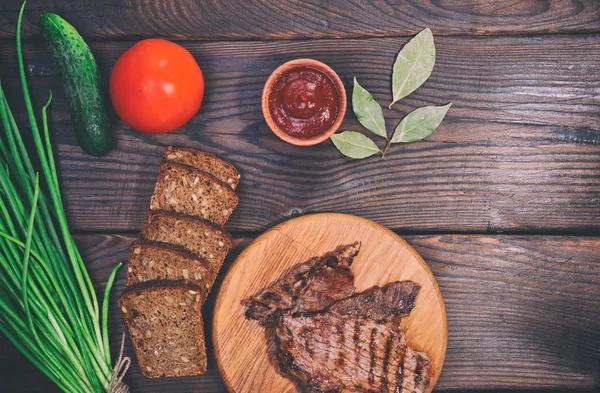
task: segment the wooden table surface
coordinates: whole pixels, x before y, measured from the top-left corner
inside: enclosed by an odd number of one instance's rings
[[[51,126],[70,223],[98,288],[102,289],[112,266],[126,259],[128,244],[135,238],[147,211],[163,148],[172,145],[200,148],[234,162],[244,177],[239,188],[240,204],[226,227],[237,239],[203,312],[210,322],[217,289],[231,262],[250,241],[266,229],[289,218],[313,212],[344,212],[372,219],[396,231],[420,252],[435,274],[446,302],[449,328],[448,356],[436,390],[481,390],[576,389],[590,392],[600,390],[600,2],[596,0],[344,1],[312,0],[267,1],[195,0],[30,0],[24,19],[24,51],[32,91],[39,109],[52,89]],[[95,55],[106,80],[118,56],[142,37],[163,37],[176,40],[192,52],[206,77],[206,97],[198,115],[179,131],[164,136],[136,133],[115,119],[117,146],[104,158],[87,157],[77,145],[57,71],[40,41],[38,18],[45,11],[58,12],[83,34]],[[259,100],[265,79],[280,63],[303,56],[322,60],[338,72],[349,92],[355,75],[382,105],[389,102],[391,69],[396,52],[421,28],[432,27],[438,56],[432,76],[423,87],[385,113],[389,129],[416,106],[454,103],[440,129],[422,142],[394,147],[382,161],[375,157],[356,161],[342,157],[330,142],[307,148],[290,146],[271,134],[262,117]],[[0,1],[0,78],[20,123],[25,117],[17,76],[14,36],[20,0]],[[0,341],[0,390],[8,392],[58,392],[3,337]],[[152,380],[144,378],[135,364],[126,377],[132,392],[226,392],[211,352],[207,374],[192,378]],[[114,294],[111,321],[113,345],[116,351],[122,327],[115,304],[125,280],[120,273]],[[350,109],[342,128],[361,129]],[[126,354],[133,354],[127,340]]]

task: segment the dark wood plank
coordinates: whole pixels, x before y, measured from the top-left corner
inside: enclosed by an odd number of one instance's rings
[[[166,37],[178,39],[279,39],[356,37],[363,36],[406,36],[414,34],[424,27],[432,27],[437,35],[473,34],[477,35],[502,34],[596,32],[600,31],[600,6],[596,0],[567,0],[543,1],[515,0],[503,3],[491,0],[446,1],[393,0],[389,1],[336,1],[308,0],[274,1],[262,0],[247,2],[232,1],[124,0],[77,1],[61,0],[30,1],[25,15],[24,32],[26,37],[39,36],[38,21],[42,12],[56,12],[75,25],[84,36],[95,39],[114,38]],[[22,0],[4,0],[0,5],[0,38],[13,38],[17,16]]]
[[[600,387],[600,238],[588,237],[442,235],[438,236],[411,236],[405,237],[428,262],[437,279],[445,299],[449,329],[448,353],[437,389],[524,389],[543,388],[566,389],[585,388],[591,391]],[[77,237],[94,280],[101,290],[112,267],[118,262],[127,259],[126,250],[133,237],[88,235]],[[152,380],[144,378],[134,363],[127,377],[133,392],[226,392],[215,365],[214,356],[210,353],[208,374],[192,378]],[[7,391],[54,392],[39,376],[29,377],[30,366],[21,371],[13,365],[23,364],[24,360],[12,350],[5,351],[6,343],[4,339],[0,353],[0,370],[12,370],[4,375],[3,386]],[[219,285],[234,258],[249,242],[250,238],[238,238],[209,298],[204,314],[210,320]],[[119,276],[113,298],[110,323],[113,348],[118,348],[122,326],[118,317],[117,296],[123,288],[125,270]],[[125,352],[131,356],[132,349],[128,338]]]
[[[343,158],[330,142],[307,148],[294,147],[277,139],[264,124],[259,102],[263,84],[270,72],[280,63],[296,57],[312,57],[325,61],[338,71],[350,92],[353,75],[384,105],[389,102],[390,72],[395,52],[407,39],[334,40],[285,42],[186,43],[205,71],[207,94],[199,114],[186,126],[171,135],[147,135],[131,131],[117,121],[117,148],[100,160],[85,155],[76,145],[63,94],[55,69],[40,45],[27,46],[26,57],[38,108],[46,99],[48,88],[55,94],[51,117],[71,225],[75,230],[138,231],[146,211],[157,175],[161,149],[168,144],[194,147],[213,152],[235,163],[244,175],[239,191],[241,203],[227,226],[233,231],[261,231],[295,214],[325,211],[338,211],[362,215],[401,231],[573,231],[596,234],[600,226],[600,139],[598,118],[600,75],[600,36],[576,36],[502,37],[470,38],[442,37],[437,39],[438,61],[430,81],[392,110],[385,110],[390,130],[404,114],[418,106],[454,102],[446,121],[426,142],[394,146],[384,161],[375,157],[359,161]],[[20,119],[24,118],[16,73],[13,44],[5,43],[0,47],[2,81]],[[131,43],[121,42],[92,44],[104,74],[108,75],[115,60]],[[360,129],[350,111],[342,129]]]

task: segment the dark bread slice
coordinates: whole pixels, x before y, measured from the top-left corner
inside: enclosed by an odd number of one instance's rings
[[[180,247],[165,243],[155,242],[144,242],[139,240],[132,243],[129,250],[129,260],[127,273],[126,286],[131,286],[143,282],[159,280],[187,281],[202,288],[203,300],[205,300],[216,276],[215,266],[211,266],[207,261],[192,254]]]
[[[197,168],[214,176],[223,182],[229,185],[232,189],[236,189],[241,177],[241,175],[233,165],[211,154],[188,148],[181,148],[170,146],[163,151],[163,162],[173,162],[188,165]]]
[[[140,233],[140,237],[145,240],[150,241],[168,243],[182,247],[187,251],[206,260],[212,266],[215,276],[221,267],[227,253],[232,246],[232,240],[230,235],[221,228],[214,224],[202,219],[177,213],[161,211],[149,212]]]
[[[129,331],[139,365],[144,375],[149,378],[187,376],[203,374],[207,367],[207,358],[202,315],[200,311],[202,303],[200,290],[198,286],[166,281],[156,281],[139,284],[126,289],[119,300],[123,320]]]
[[[238,198],[233,190],[229,186],[208,173],[187,165],[168,162],[161,165],[159,174],[154,193],[151,199],[150,210],[162,210],[178,212],[199,217],[223,226],[238,203]]]

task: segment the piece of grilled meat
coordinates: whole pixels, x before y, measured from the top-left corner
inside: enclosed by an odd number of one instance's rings
[[[242,303],[246,308],[245,314],[247,318],[258,320],[262,325],[267,327],[276,325],[280,315],[285,312],[307,312],[323,310],[338,300],[354,294],[354,277],[349,268],[360,249],[360,243],[356,242],[349,245],[342,245],[322,256],[312,258],[305,262],[296,265],[277,280],[272,283],[252,296],[243,300]]]
[[[426,354],[412,349],[408,346],[399,324],[400,318],[408,316],[414,306],[421,286],[411,281],[393,282],[381,287],[376,286],[354,295],[353,275],[349,269],[360,247],[359,242],[350,245],[340,246],[333,251],[295,266],[273,283],[242,302],[246,307],[246,317],[257,320],[267,328],[274,328],[276,345],[274,349],[282,372],[294,378],[305,393],[340,393],[350,391],[362,393],[422,393],[429,385],[429,360]]]
[[[276,331],[279,351],[277,355],[282,371],[296,379],[307,393],[349,391],[374,393],[401,392],[423,392],[429,384],[429,359],[425,353],[415,351],[408,347],[399,323],[400,318],[408,315],[414,306],[420,286],[412,281],[396,281],[381,287],[376,286],[333,303],[326,311],[315,313],[293,314],[289,313],[285,315]]]
[[[429,359],[425,353],[415,351],[408,347],[403,333],[398,323],[391,321],[378,321],[357,315],[341,315],[331,311],[299,315],[286,314],[276,330],[279,350],[277,354],[282,370],[294,378],[306,393],[339,393],[345,391],[368,393],[424,392],[429,383]]]
[[[328,310],[343,315],[357,315],[376,320],[389,320],[393,318],[401,318],[409,315],[415,304],[416,298],[420,289],[420,285],[408,280],[406,281],[397,281],[389,283],[382,287],[375,286],[365,291],[335,302]]]

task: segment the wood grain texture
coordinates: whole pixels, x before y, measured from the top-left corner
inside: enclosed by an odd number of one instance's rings
[[[262,231],[290,217],[303,213],[335,211],[360,215],[401,231],[484,232],[488,231],[597,233],[600,228],[600,124],[598,120],[600,73],[600,35],[520,37],[437,37],[436,42],[438,60],[432,76],[422,88],[395,106],[395,110],[384,110],[390,131],[405,114],[416,107],[454,102],[446,120],[425,142],[394,146],[384,161],[374,158],[356,161],[342,157],[330,142],[309,148],[293,147],[279,140],[266,127],[260,110],[260,93],[269,73],[285,60],[309,56],[323,61],[338,71],[350,94],[353,75],[384,105],[390,102],[390,72],[396,51],[408,40],[404,38],[275,42],[185,42],[205,72],[207,93],[200,113],[177,133],[157,136],[135,133],[116,121],[117,148],[101,159],[87,157],[76,144],[57,73],[41,44],[25,45],[28,68],[38,108],[45,100],[49,88],[56,94],[51,113],[51,128],[58,147],[59,166],[72,228],[87,231],[137,231],[142,223],[157,176],[161,150],[169,144],[199,148],[231,161],[239,168],[243,176],[239,191],[241,202],[227,226],[231,231]],[[0,43],[1,78],[18,116],[23,119],[21,99],[17,86],[14,44]],[[107,77],[117,57],[131,45],[130,41],[92,44],[103,74]],[[342,129],[361,129],[350,110]]]
[[[95,39],[114,38],[166,37],[180,39],[266,39],[330,38],[366,36],[406,36],[414,34],[424,27],[432,27],[436,35],[463,34],[469,35],[543,33],[600,32],[600,6],[596,0],[519,0],[500,2],[492,0],[444,1],[394,0],[381,2],[354,0],[346,1],[300,0],[272,1],[198,0],[190,1],[168,0],[81,0],[76,2],[67,0],[29,1],[24,21],[24,33],[26,37],[39,36],[38,19],[42,12],[55,12],[67,19],[86,37]],[[3,0],[0,4],[0,38],[13,38],[20,0]]]
[[[589,393],[600,388],[600,237],[450,235],[404,236],[431,267],[444,297],[448,319],[449,338],[446,361],[435,391],[453,389],[588,389]],[[239,237],[218,278],[204,311],[207,320],[209,352],[209,370],[206,375],[192,378],[150,380],[143,377],[134,362],[127,378],[133,393],[152,392],[192,392],[225,393],[226,389],[218,374],[212,347],[210,322],[217,292],[231,263],[251,239]],[[112,267],[127,258],[127,248],[133,237],[101,235],[85,235],[77,238],[94,280],[102,290]],[[38,373],[4,339],[0,337],[0,367],[3,371],[2,390],[8,392],[53,393],[58,391]],[[118,318],[117,296],[124,288],[125,270],[119,274],[111,305],[110,327],[113,351],[118,349],[122,326]],[[126,353],[133,356],[133,350],[127,338]]]
[[[297,264],[330,251],[341,245],[361,242],[360,250],[351,267],[357,292],[362,292],[376,285],[381,287],[390,282],[409,280],[421,285],[415,306],[408,317],[402,319],[401,325],[408,344],[412,349],[425,352],[430,360],[430,385],[426,392],[431,392],[439,377],[445,357],[448,337],[445,307],[439,288],[429,268],[419,255],[400,237],[376,223],[356,216],[328,213],[322,213],[292,219],[270,229],[257,238],[236,260],[225,278],[220,289],[213,316],[213,342],[216,359],[221,375],[231,393],[298,393],[302,390],[290,379],[283,376],[274,361],[274,344],[265,339],[265,329],[256,322],[246,319],[241,301],[257,292],[279,278],[283,273]]]

